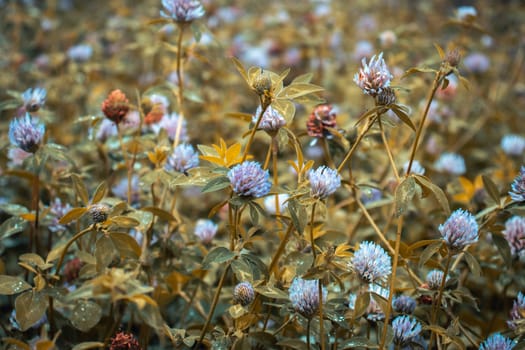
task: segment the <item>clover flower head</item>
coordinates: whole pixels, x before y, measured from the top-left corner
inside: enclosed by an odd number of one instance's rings
[[[425,281],[428,286],[429,289],[434,290],[438,290],[441,286],[441,284],[443,280],[444,272],[440,270],[435,269],[433,270],[432,270],[427,273]],[[448,281],[449,277],[447,276],[446,280]]]
[[[323,199],[334,193],[341,185],[341,178],[336,169],[332,169],[325,166],[321,166],[315,170],[310,170],[308,173],[308,177],[310,184],[310,193],[312,197],[319,199]]]
[[[490,67],[491,63],[489,58],[485,54],[478,52],[474,52],[464,58],[463,63],[466,68],[471,72],[477,74],[485,73]]]
[[[509,327],[510,328],[514,330],[514,329],[518,328],[518,322],[516,321],[520,321],[524,319],[523,315],[525,312],[525,294],[521,292],[518,292],[518,294],[516,298],[513,303],[513,306],[510,313],[510,319],[507,323]]]
[[[199,164],[199,159],[198,152],[194,149],[192,145],[188,144],[179,144],[173,151],[173,152],[169,157],[166,164],[166,168],[169,170],[174,170],[183,173],[187,173],[187,171],[198,166]]]
[[[89,60],[93,55],[94,50],[92,46],[88,44],[79,44],[68,48],[67,53],[68,58],[74,61],[80,62],[84,62]]]
[[[412,164],[411,171],[412,174],[420,175],[424,175],[426,170],[421,164],[419,161],[415,160],[414,160]],[[403,166],[403,170],[405,174],[407,173],[408,169],[409,161],[407,161]]]
[[[124,93],[121,90],[117,89],[112,91],[111,91],[107,98],[103,102],[101,108],[105,116],[116,124],[119,124],[124,118],[130,109],[129,101]]]
[[[451,175],[458,175],[456,176],[463,175],[466,171],[466,167],[464,159],[461,155],[454,153],[443,153],[438,159],[435,163],[434,166],[437,171],[447,173]]]
[[[311,318],[317,313],[319,306],[319,280],[307,280],[297,277],[293,281],[289,289],[289,296],[294,310],[307,318]],[[322,301],[325,302],[327,295],[327,291],[324,286],[322,289]]]
[[[243,306],[246,306],[252,303],[255,297],[255,293],[252,285],[248,282],[241,282],[236,285],[233,292],[233,301],[235,304],[239,304]]]
[[[127,176],[118,180],[113,186],[111,190],[113,195],[123,200],[127,200],[128,194],[128,180]],[[132,202],[138,202],[140,197],[139,175],[134,174],[131,179],[131,196]]]
[[[268,106],[263,115],[258,127],[259,130],[263,130],[271,134],[275,133],[277,131],[282,127],[286,125],[286,121],[279,111],[271,106]],[[262,109],[261,106],[258,106],[256,113],[252,116],[252,121],[255,125]]]
[[[306,126],[308,135],[314,137],[323,138],[321,137],[329,138],[333,137],[328,128],[336,128],[336,123],[337,111],[332,105],[326,104],[322,104],[317,106],[316,106],[312,112],[309,116]]]
[[[510,156],[521,156],[525,149],[525,138],[519,135],[512,134],[508,134],[503,137],[501,141],[500,145],[504,152],[506,154]]]
[[[191,22],[204,16],[205,12],[204,8],[199,0],[162,0],[162,5],[164,9],[160,11],[161,16],[166,18],[170,18],[177,22],[184,23]]]
[[[378,56],[374,55],[367,65],[366,58],[362,58],[362,68],[360,68],[359,73],[354,74],[354,82],[362,89],[364,93],[376,97],[385,88],[390,87],[390,82],[393,77],[388,68],[383,58],[383,53],[380,53]]]
[[[88,212],[91,216],[93,222],[96,223],[101,223],[107,220],[110,211],[110,207],[106,204],[100,203],[96,203],[98,204],[93,204],[89,207]]]
[[[519,216],[515,216],[508,219],[505,223],[505,228],[502,232],[510,247],[513,256],[520,256],[520,257],[525,255],[525,218]]]
[[[514,341],[501,335],[500,333],[495,333],[490,336],[479,346],[479,350],[509,350],[513,349],[516,344]]]
[[[196,221],[195,231],[195,235],[199,238],[202,243],[207,244],[211,243],[213,239],[217,233],[218,229],[218,225],[212,221],[207,219],[200,219]]]
[[[234,193],[242,197],[253,197],[257,198],[265,196],[270,191],[271,183],[269,180],[269,174],[268,170],[263,170],[259,163],[254,161],[246,161],[235,166],[229,171],[227,175],[232,185]]]
[[[511,191],[509,191],[509,194],[512,199],[513,200],[518,202],[525,201],[525,166],[522,166],[520,170],[520,174],[516,176],[511,185]]]
[[[150,126],[154,133],[158,135],[162,129],[166,130],[169,139],[172,141],[175,139],[177,127],[179,120],[180,116],[176,113],[169,114],[165,114],[159,122],[151,124]],[[181,128],[179,138],[182,142],[188,142],[189,138],[187,128],[187,124],[186,119],[183,119]]]
[[[43,88],[35,87],[37,88],[30,88],[26,90],[22,93],[23,104],[23,108],[28,112],[36,112],[45,104],[46,100],[47,91]]]
[[[407,295],[401,295],[394,297],[394,298],[392,302],[393,309],[397,312],[403,314],[412,314],[416,308],[417,304],[415,299]]]
[[[391,258],[382,247],[373,242],[365,241],[360,244],[358,249],[354,254],[351,261],[354,271],[358,274],[360,278],[368,283],[374,283],[386,280],[392,271],[391,262]]]
[[[381,199],[382,197],[382,192],[378,188],[372,187],[367,187],[361,191],[361,194],[360,199],[362,203],[366,205],[377,201]]]
[[[471,213],[462,209],[456,209],[445,222],[444,224],[439,225],[438,229],[450,249],[454,251],[459,251],[468,245],[477,242],[479,234],[478,232],[479,228],[475,218]]]
[[[422,329],[421,323],[411,316],[402,315],[396,317],[392,322],[392,327],[394,334],[394,343],[398,345],[408,345],[421,333]]]
[[[124,332],[118,332],[115,337],[111,338],[111,342],[108,350],[142,350],[142,348],[137,340],[133,334]]]
[[[34,118],[28,113],[23,116],[14,118],[11,122],[9,128],[9,138],[12,145],[19,148],[28,153],[34,153],[37,151],[45,133],[45,126],[38,119]]]

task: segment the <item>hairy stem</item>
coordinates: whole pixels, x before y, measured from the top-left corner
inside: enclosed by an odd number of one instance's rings
[[[259,114],[257,118],[257,120],[251,131],[248,141],[246,145],[243,153],[242,162],[244,162],[247,158],[251,145],[253,142],[255,134],[259,126],[264,114],[269,106],[270,106],[270,103],[264,103],[265,99],[262,97],[260,97],[261,108],[261,112]]]
[[[319,313],[320,333],[320,340],[321,350],[325,350],[324,328],[323,315],[323,297],[322,282],[320,279],[318,282],[318,294],[319,301],[318,299],[319,307]]]
[[[340,173],[345,165],[352,156],[355,151],[360,143],[362,139],[370,129],[374,123],[369,120],[363,131],[359,134],[356,140],[350,149],[347,153],[342,161],[336,170]]]
[[[439,311],[439,309],[441,306],[441,302],[444,288],[445,288],[447,278],[450,268],[452,259],[452,255],[449,250],[447,255],[447,259],[446,261],[444,273],[441,282],[437,297],[434,301],[431,311],[431,321],[430,325],[432,326],[436,324]],[[438,342],[437,338],[437,334],[433,331],[432,331],[431,335],[429,348],[432,348],[433,342],[435,338],[437,343]]]
[[[317,255],[315,247],[314,238],[314,224],[315,212],[317,203],[315,201],[312,206],[310,222],[310,240],[313,257],[312,266],[316,265],[315,264],[316,259]]]
[[[378,118],[379,128],[380,126],[380,131],[383,143],[387,152],[388,157],[391,165],[392,170],[397,181],[399,183],[400,178],[399,177],[398,171],[393,157],[391,149],[388,143],[382,122],[381,117],[380,115]]]
[[[177,123],[173,146],[174,149],[178,146],[184,118],[183,103],[183,91],[184,87],[183,80],[183,70],[181,62],[182,56],[182,43],[184,31],[185,27],[186,27],[184,23],[177,23],[179,31],[177,42],[177,53],[176,68],[178,83],[178,89],[177,98],[179,110],[179,117]]]

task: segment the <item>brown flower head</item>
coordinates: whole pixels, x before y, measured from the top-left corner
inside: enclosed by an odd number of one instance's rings
[[[109,119],[118,124],[123,120],[125,116],[128,112],[130,108],[129,106],[129,102],[125,94],[121,90],[117,89],[111,92],[106,99],[102,104],[102,110],[105,116]]]
[[[115,335],[115,337],[111,339],[111,343],[109,349],[112,350],[142,350],[142,348],[138,342],[138,341],[131,333],[120,332]]]
[[[315,107],[313,111],[310,115],[307,122],[307,131],[309,136],[318,137],[325,137],[329,138],[332,136],[330,132],[327,128],[336,128],[336,112],[332,106],[327,104],[323,104]]]
[[[78,278],[80,270],[83,265],[82,261],[77,257],[68,262],[65,266],[64,269],[64,277],[67,282],[70,283],[76,279]]]

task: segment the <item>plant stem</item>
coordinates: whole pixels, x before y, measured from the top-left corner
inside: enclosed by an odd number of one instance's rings
[[[323,315],[323,298],[322,281],[318,280],[318,294],[319,302],[318,300],[319,306],[319,312],[320,332],[320,340],[321,350],[325,350],[324,328]]]
[[[310,240],[313,257],[312,266],[314,266],[316,261],[317,254],[315,249],[314,238],[314,220],[316,207],[317,203],[315,201],[312,207],[310,222]]]
[[[58,276],[64,259],[68,249],[76,240],[80,238],[94,229],[95,224],[90,225],[90,226],[78,233],[73,237],[69,240],[63,249],[56,268],[56,276]]]
[[[311,324],[311,319],[309,318],[307,322],[307,349],[310,350],[311,346],[310,338]]]
[[[119,124],[117,124],[118,134],[119,141],[124,160],[126,168],[127,168],[127,180],[128,182],[127,187],[128,191],[127,196],[127,202],[129,206],[131,203],[131,180],[130,182],[131,173],[130,169],[131,165],[129,162],[127,151],[125,150],[122,135],[122,130]]]
[[[380,131],[383,143],[387,152],[388,157],[392,168],[392,170],[397,181],[399,183],[400,178],[399,177],[398,171],[393,157],[392,152],[388,143],[383,126],[381,118],[381,116],[378,116],[378,121],[380,129]]]
[[[363,131],[358,136],[358,137],[350,149],[347,153],[337,169],[337,170],[340,174],[342,170],[346,163],[351,157],[357,148],[357,147],[360,143],[362,139],[370,129],[374,123],[369,120],[368,120],[366,125]]]
[[[335,168],[335,165],[330,153],[330,152],[326,138],[322,137],[321,139],[321,143],[323,148],[325,159],[325,160],[330,168]]]
[[[269,271],[270,275],[274,269],[278,263],[278,262],[284,251],[287,242],[293,230],[294,225],[290,224],[288,227],[284,237],[281,241],[279,246],[269,266],[268,272]]]
[[[441,301],[447,278],[450,269],[452,258],[452,254],[448,250],[446,263],[445,268],[438,293],[437,297],[434,301],[431,312],[431,321],[430,325],[433,326],[435,325],[441,304]],[[435,337],[437,343],[436,332],[432,331],[431,335],[429,348],[431,349],[433,344]]]
[[[184,89],[183,80],[183,76],[181,60],[182,58],[182,44],[183,36],[186,25],[183,23],[177,23],[179,31],[177,42],[177,52],[176,69],[178,81],[178,91],[177,96],[179,111],[179,117],[177,123],[173,146],[174,149],[178,146],[184,118],[183,103],[183,87]]]
[[[30,251],[33,252],[35,248],[38,254],[39,249],[38,229],[39,225],[39,184],[39,172],[40,166],[37,159],[36,155],[33,155],[33,167],[34,173],[32,181],[32,199],[31,208],[35,213],[34,221],[32,227],[30,234]]]
[[[253,143],[254,137],[257,130],[258,129],[263,116],[267,109],[270,105],[270,103],[264,103],[264,101],[263,97],[260,97],[261,108],[261,112],[260,112],[256,122],[252,129],[250,134],[249,139],[246,145],[243,153],[242,162],[244,162],[247,158],[251,144]]]

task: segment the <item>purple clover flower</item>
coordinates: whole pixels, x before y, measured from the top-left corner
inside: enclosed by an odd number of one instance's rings
[[[463,63],[466,68],[471,72],[477,74],[485,73],[490,67],[491,63],[489,58],[485,54],[478,52],[474,52],[463,59]]]
[[[36,112],[45,104],[47,92],[46,89],[37,87],[35,88],[30,88],[24,91],[22,95],[23,103],[23,108],[28,112]]]
[[[172,154],[169,157],[166,164],[166,168],[169,170],[174,170],[186,174],[188,170],[197,167],[199,164],[199,159],[198,152],[194,149],[192,145],[188,144],[180,144],[174,149]]]
[[[170,18],[177,22],[186,23],[191,22],[204,16],[205,11],[200,1],[196,0],[162,0],[162,5],[164,9],[159,12],[162,17]]]
[[[426,283],[427,284],[429,289],[434,290],[438,290],[441,286],[441,284],[443,280],[444,272],[440,270],[435,269],[428,272],[425,279]],[[446,279],[448,282],[448,275]]]
[[[286,122],[284,118],[278,110],[268,106],[266,110],[263,115],[258,128],[259,130],[263,130],[271,134],[276,132],[282,127],[286,125]],[[255,124],[261,112],[261,106],[258,106],[256,111],[252,118],[252,122]]]
[[[511,191],[509,191],[509,194],[512,199],[513,200],[518,202],[525,201],[525,166],[521,166],[520,173],[521,174],[517,175],[513,182],[511,186]]]
[[[392,272],[391,259],[382,247],[373,242],[366,241],[361,243],[358,250],[354,254],[351,261],[354,271],[358,274],[360,278],[368,283],[375,283],[381,281],[385,281]]]
[[[242,197],[253,197],[258,198],[266,195],[270,191],[271,183],[269,180],[269,174],[268,170],[263,170],[258,162],[252,161],[246,161],[237,165],[230,170],[227,175],[232,185],[234,193]]]
[[[200,219],[196,221],[195,231],[194,229],[195,234],[200,240],[202,243],[207,244],[211,243],[213,239],[217,233],[218,229],[218,225],[212,221],[207,219]]]
[[[380,53],[377,57],[375,54],[367,65],[366,58],[362,59],[362,67],[359,72],[354,75],[354,82],[362,89],[364,93],[375,97],[385,88],[390,86],[390,82],[393,77],[388,68],[383,58],[383,53]]]
[[[382,197],[382,192],[378,188],[372,187],[368,187],[363,190],[362,190],[360,198],[361,202],[366,205],[377,201],[381,199]]]
[[[292,303],[294,310],[309,319],[316,315],[319,307],[319,280],[307,280],[297,277],[293,281],[289,289],[289,297]],[[322,298],[324,304],[327,296],[327,291],[325,287],[321,288],[323,293]]]
[[[9,138],[12,145],[19,148],[28,153],[34,153],[37,151],[45,133],[45,126],[38,119],[34,118],[27,112],[23,117],[14,118],[11,122],[9,128]]]
[[[392,327],[394,334],[394,344],[401,345],[408,345],[422,332],[422,327],[419,321],[414,318],[410,316],[403,315],[395,318],[392,322]]]
[[[308,173],[308,178],[310,182],[311,189],[310,193],[312,197],[319,199],[323,199],[334,193],[341,185],[341,178],[337,171],[337,170],[329,168],[325,166],[321,166],[315,170],[310,170]]]
[[[524,319],[523,314],[525,311],[525,296],[522,292],[518,292],[518,294],[516,298],[513,303],[513,306],[510,313],[510,319],[507,323],[509,327],[510,328],[514,330],[514,329],[518,328],[518,322]]]
[[[459,176],[459,175],[463,175],[466,171],[466,167],[464,159],[461,155],[454,153],[443,153],[438,159],[435,163],[434,166],[437,171]]]
[[[513,349],[516,343],[510,339],[503,336],[499,333],[495,333],[490,336],[479,346],[479,350],[509,350]]]
[[[412,314],[414,311],[417,305],[415,299],[407,295],[401,295],[394,297],[394,298],[392,302],[393,309],[397,312],[403,314]]]
[[[456,209],[445,222],[444,224],[439,225],[438,229],[450,249],[455,252],[460,251],[467,245],[477,242],[479,233],[478,232],[479,228],[475,218],[470,212],[460,209]]]
[[[420,175],[424,175],[426,170],[421,164],[419,161],[415,160],[414,160],[412,164],[411,171],[412,174]],[[403,170],[405,174],[407,173],[408,169],[409,161],[407,161],[403,166]]]
[[[503,137],[501,141],[500,145],[504,152],[506,154],[510,156],[521,156],[525,149],[525,138],[519,135],[512,134],[508,134]]]
[[[241,282],[236,285],[233,292],[233,301],[235,304],[239,304],[243,306],[246,306],[252,303],[255,297],[255,293],[252,285],[248,282]]]
[[[169,138],[172,142],[175,139],[177,127],[180,116],[176,113],[169,114],[165,114],[162,118],[158,123],[151,124],[150,127],[157,136],[161,130],[165,130]],[[189,138],[187,128],[187,123],[185,118],[182,122],[179,138],[182,142],[188,142]]]
[[[512,255],[521,257],[525,255],[525,218],[517,216],[515,216],[505,221],[505,230],[502,232],[510,247]]]

